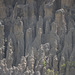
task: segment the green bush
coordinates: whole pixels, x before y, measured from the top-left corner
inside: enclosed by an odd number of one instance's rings
[[[45,68],[46,66],[46,61],[44,59],[43,64]]]

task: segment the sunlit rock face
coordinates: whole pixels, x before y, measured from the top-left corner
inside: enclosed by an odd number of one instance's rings
[[[75,75],[75,0],[0,0],[0,75]]]

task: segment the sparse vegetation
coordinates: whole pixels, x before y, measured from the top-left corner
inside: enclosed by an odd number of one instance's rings
[[[54,75],[54,70],[47,69],[47,74],[52,73],[52,75]]]
[[[75,61],[72,62],[68,61],[67,60],[67,64],[68,64],[70,68],[73,67],[75,67]]]
[[[66,67],[66,64],[65,63],[61,65],[61,71],[64,71]]]
[[[45,68],[46,65],[46,61],[44,59],[43,64]]]
[[[67,62],[61,65],[61,70],[64,70],[65,69],[67,65],[71,68],[74,67],[75,69],[75,61],[72,62],[68,61]]]
[[[47,69],[47,73],[51,72],[50,71],[50,69]]]
[[[65,62],[64,64],[61,65],[62,68],[65,68],[66,66]]]

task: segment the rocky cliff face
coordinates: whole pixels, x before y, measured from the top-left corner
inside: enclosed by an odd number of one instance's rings
[[[0,0],[0,75],[75,75],[75,0]]]

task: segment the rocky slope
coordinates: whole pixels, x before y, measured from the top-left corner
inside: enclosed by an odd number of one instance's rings
[[[75,0],[0,0],[0,75],[75,75]]]

